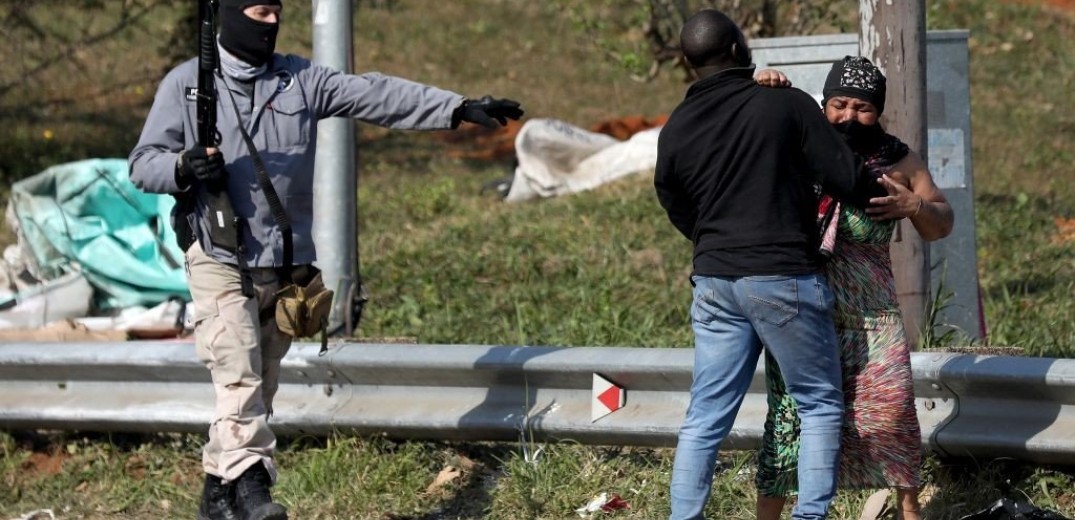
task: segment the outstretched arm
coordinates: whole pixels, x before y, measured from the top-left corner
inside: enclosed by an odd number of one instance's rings
[[[310,77],[315,86],[311,91],[317,118],[340,116],[351,117],[373,124],[390,128],[420,130],[457,128],[463,120],[492,128],[506,124],[507,119],[518,119],[524,114],[519,102],[487,96],[472,100],[454,92],[396,77],[373,72],[356,75],[344,74],[325,67],[298,62],[297,68]]]

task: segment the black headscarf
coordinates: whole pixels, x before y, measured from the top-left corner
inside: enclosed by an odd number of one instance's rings
[[[879,114],[884,111],[886,92],[886,78],[874,64],[864,57],[847,56],[842,60],[834,63],[826,79],[823,90],[823,106],[830,98],[838,96],[846,96],[870,102],[877,108]]]

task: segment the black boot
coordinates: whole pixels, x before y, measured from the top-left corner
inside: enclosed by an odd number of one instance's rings
[[[197,517],[200,520],[239,520],[239,516],[236,510],[234,502],[234,486],[223,484],[221,478],[207,473]]]
[[[245,471],[235,482],[235,494],[237,509],[243,520],[287,520],[287,510],[281,504],[273,503],[269,490],[271,483],[271,477],[263,464],[257,463]]]

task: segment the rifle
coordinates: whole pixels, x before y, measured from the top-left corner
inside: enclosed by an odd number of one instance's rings
[[[215,22],[218,0],[199,0],[199,28],[198,81],[196,97],[196,144],[207,147],[219,147],[221,137],[217,127],[217,104],[216,77],[219,73],[219,59],[215,32]],[[242,243],[242,220],[235,215],[233,204],[228,195],[226,178],[199,188],[204,189],[209,212],[210,240],[214,246],[235,255],[241,277],[242,295],[249,297],[254,297],[253,281],[245,259],[245,248]]]

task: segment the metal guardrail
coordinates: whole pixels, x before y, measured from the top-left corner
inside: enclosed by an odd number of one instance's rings
[[[687,404],[694,350],[690,349],[508,347],[504,346],[342,344],[318,358],[318,344],[297,344],[284,360],[272,424],[277,433],[326,435],[337,432],[455,440],[517,440],[523,432],[537,440],[568,439],[588,444],[673,446]],[[10,429],[36,428],[93,431],[204,432],[214,405],[208,373],[195,357],[192,344],[180,342],[127,342],[106,344],[17,343],[0,345],[0,427]],[[1008,457],[1049,464],[1075,464],[1075,360],[964,355],[941,353],[914,353],[912,357],[918,412],[926,448],[947,456]],[[760,366],[725,448],[753,449],[760,441],[766,408],[763,370]],[[590,411],[592,374],[597,372],[627,390],[624,408],[593,422]]]

